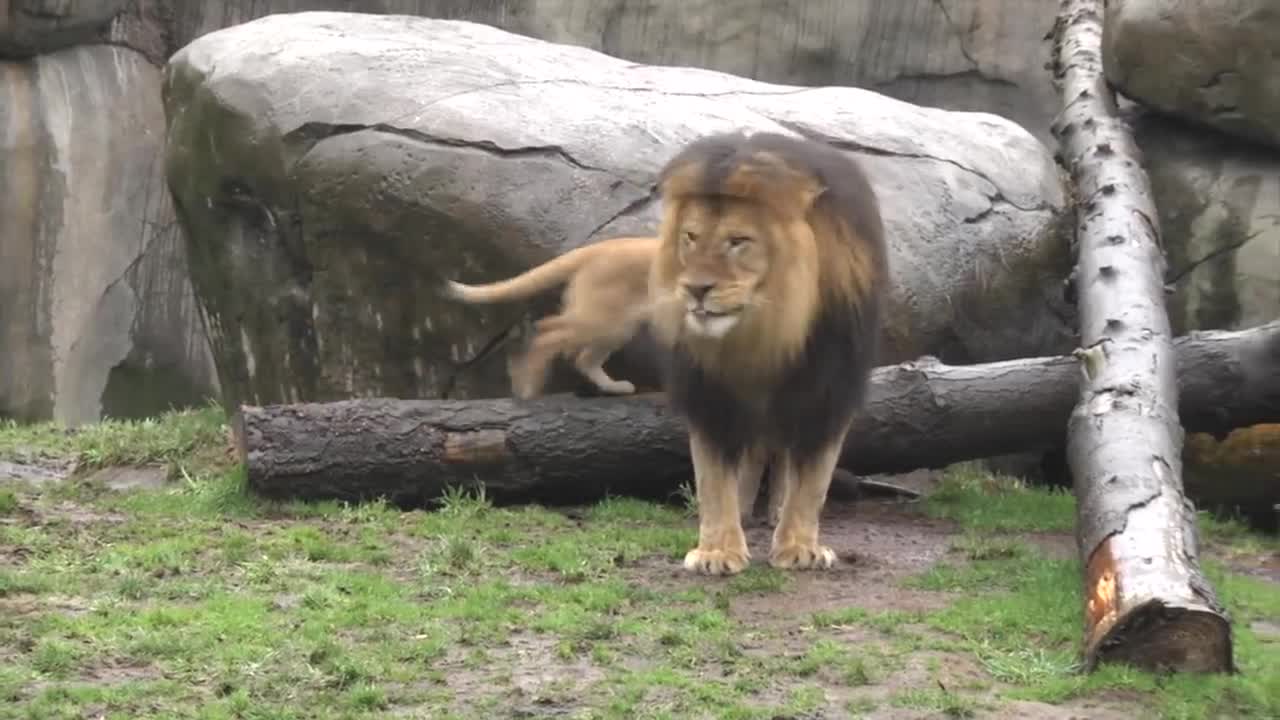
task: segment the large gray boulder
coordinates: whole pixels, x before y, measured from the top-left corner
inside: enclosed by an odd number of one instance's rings
[[[1166,278],[1175,291],[1167,300],[1171,323],[1176,334],[1201,329],[1244,329],[1280,318],[1280,152],[1216,133],[1206,133],[1186,123],[1151,113],[1134,113],[1134,127],[1157,202],[1163,240],[1169,262]]]
[[[209,313],[209,327],[227,404],[380,395],[406,397],[502,395],[509,390],[502,362],[456,370],[512,322],[523,308],[471,308],[438,299],[433,288],[442,276],[472,281],[497,279],[583,243],[614,235],[652,232],[659,213],[653,189],[655,171],[683,144],[705,133],[733,129],[775,130],[826,139],[861,158],[879,189],[891,240],[895,290],[889,314],[889,357],[932,353],[957,362],[1063,351],[1071,346],[1071,321],[1058,287],[1071,262],[1061,233],[1063,196],[1058,172],[1045,148],[1022,127],[994,115],[925,109],[863,90],[772,85],[705,70],[637,65],[579,47],[547,43],[478,24],[397,16],[304,13],[269,17],[203,36],[174,55],[166,71],[167,176],[189,244],[194,285]]]
[[[105,416],[144,416],[216,394],[218,384],[187,274],[185,252],[162,177],[163,110],[159,99],[160,71],[132,50],[93,44],[45,54],[23,63],[0,63],[0,272],[0,415],[30,420],[55,419],[73,426]]]
[[[1103,41],[1103,58],[1107,79],[1126,95],[1150,107],[1208,125],[1240,137],[1280,147],[1280,49],[1280,4],[1273,0],[1110,0],[1107,5]]]

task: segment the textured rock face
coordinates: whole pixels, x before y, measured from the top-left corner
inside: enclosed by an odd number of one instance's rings
[[[26,419],[55,419],[74,425],[107,416],[134,416],[201,399],[218,388],[187,275],[185,255],[162,178],[163,111],[159,100],[160,72],[135,52],[116,46],[90,45],[44,54],[28,62],[0,64],[0,257],[0,414]]]
[[[130,0],[8,0],[0,6],[0,57],[24,57],[97,40],[106,32],[114,19],[124,11]]]
[[[1071,261],[1058,229],[1063,199],[1058,173],[1044,147],[1023,129],[996,116],[929,110],[856,89],[771,85],[698,69],[640,66],[578,47],[545,43],[476,24],[405,17],[308,13],[270,17],[203,36],[174,56],[166,72],[167,175],[190,247],[194,284],[206,305],[226,403],[372,396],[434,396],[451,387],[456,396],[505,395],[509,387],[501,362],[453,373],[520,313],[521,307],[470,308],[438,299],[433,287],[442,275],[475,282],[505,276],[579,244],[610,236],[653,231],[659,211],[653,190],[654,172],[683,144],[705,133],[741,128],[798,133],[827,140],[861,157],[879,190],[891,242],[895,284],[888,334],[893,357],[933,353],[955,361],[994,359],[1070,348],[1059,284]]]
[[[1242,329],[1273,320],[1280,316],[1280,153],[1150,113],[1138,115],[1134,126],[1156,198],[1169,267],[1166,279],[1176,290],[1167,303],[1175,334],[1198,329]]]
[[[1103,59],[1108,80],[1129,96],[1150,107],[1204,123],[1234,135],[1280,147],[1280,55],[1276,51],[1280,36],[1280,5],[1273,0],[1109,0],[1106,16]]]
[[[1048,143],[1048,126],[1059,106],[1044,65],[1050,51],[1044,37],[1053,25],[1058,0],[792,0],[788,2],[726,2],[722,0],[321,0],[217,0],[197,2],[170,0],[172,50],[210,31],[270,14],[308,10],[332,10],[403,14],[475,21],[543,40],[584,46],[636,63],[701,67],[768,82],[812,86],[840,85],[868,88],[898,99],[944,109],[991,112],[1016,121]]]

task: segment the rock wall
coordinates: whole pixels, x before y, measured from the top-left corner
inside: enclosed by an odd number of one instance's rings
[[[43,54],[29,60],[0,63],[0,257],[0,414],[25,419],[54,419],[73,425],[108,416],[135,416],[196,402],[217,392],[216,377],[187,274],[184,247],[162,176],[163,110],[159,99],[160,71],[137,52],[113,45],[81,45]]]
[[[1205,132],[1172,118],[1141,112],[1133,114],[1133,124],[1157,201],[1168,266],[1166,281],[1175,290],[1167,300],[1172,328],[1178,334],[1197,329],[1242,329],[1280,318],[1280,152],[1214,132]]]
[[[708,0],[212,0],[208,2],[172,2],[173,50],[205,33],[272,13],[318,10],[400,14],[475,21],[546,41],[584,46],[637,63],[701,67],[773,83],[812,86],[853,86],[871,89],[897,99],[943,109],[991,112],[1018,122],[1044,142],[1052,142],[1047,128],[1057,110],[1057,99],[1043,66],[1050,56],[1046,36],[1054,21],[1058,0],[789,0],[751,3]]]
[[[1103,41],[1103,58],[1107,78],[1118,90],[1148,106],[1237,137],[1280,148],[1280,37],[1280,3],[1268,0],[1112,0],[1108,2]]]

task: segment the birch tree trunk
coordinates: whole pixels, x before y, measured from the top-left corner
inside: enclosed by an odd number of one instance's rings
[[[1106,661],[1120,661],[1155,670],[1194,671],[1234,671],[1231,630],[1225,611],[1199,566],[1193,507],[1184,495],[1175,356],[1164,300],[1162,254],[1156,210],[1136,143],[1118,116],[1114,96],[1104,78],[1101,57],[1103,0],[1063,0],[1054,29],[1053,73],[1064,107],[1053,128],[1076,194],[1076,285],[1080,308],[1081,380],[1078,400],[1067,424],[1067,451],[1078,503],[1077,542],[1085,570],[1084,660],[1089,670]]]

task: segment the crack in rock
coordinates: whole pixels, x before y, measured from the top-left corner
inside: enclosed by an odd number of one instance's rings
[[[886,150],[843,138],[836,138],[814,130],[799,123],[783,120],[774,120],[778,125],[809,139],[824,142],[838,149],[884,157],[896,157],[926,160],[948,164],[981,179],[995,189],[994,194],[988,195],[988,200],[993,204],[1005,204],[1023,212],[1040,212],[1049,209],[1049,202],[1043,202],[1028,207],[1017,204],[1004,196],[997,185],[982,173],[953,160],[921,153],[914,153]],[[991,212],[995,209],[989,208],[974,219]]]
[[[1205,90],[1210,89],[1219,84],[1230,76],[1237,76],[1240,74],[1235,70],[1223,70],[1215,71],[1204,83],[1199,86],[1200,89]]]
[[[1228,244],[1212,251],[1200,258],[1191,261],[1177,273],[1166,279],[1165,284],[1174,285],[1201,266],[1225,254],[1233,252],[1241,248],[1264,232],[1260,230],[1248,234],[1238,242]]]
[[[460,138],[442,137],[416,130],[397,127],[383,123],[365,124],[340,124],[310,121],[284,135],[286,142],[301,141],[312,145],[327,138],[369,130],[398,136],[426,144],[476,150],[504,158],[555,158],[578,169],[603,173],[629,184],[635,184],[608,169],[585,164],[572,156],[562,147],[555,145],[528,146],[512,148],[503,147],[490,140],[465,140]]]
[[[657,197],[658,188],[653,185],[646,194],[630,202],[618,211],[612,214],[603,221],[591,229],[587,235],[588,238],[592,237],[609,225],[622,217],[636,213],[650,205]]]
[[[989,76],[977,68],[949,72],[930,72],[904,73],[887,80],[875,83],[875,87],[886,87],[902,81],[952,81],[964,79],[976,79],[989,84],[1014,89],[1021,88],[1018,84],[1008,79]]]

